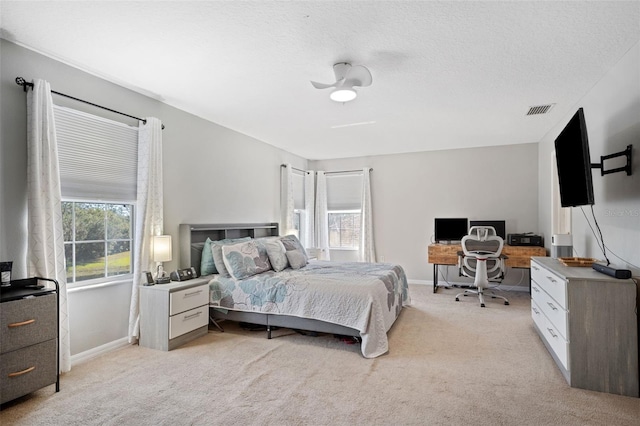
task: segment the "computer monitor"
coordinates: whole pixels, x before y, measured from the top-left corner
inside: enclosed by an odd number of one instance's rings
[[[496,231],[496,235],[501,237],[502,239],[506,241],[506,226],[504,220],[471,220],[468,227],[479,226],[492,226]]]
[[[468,218],[435,218],[434,228],[435,232],[435,242],[445,242],[460,241],[464,236],[468,234]]]

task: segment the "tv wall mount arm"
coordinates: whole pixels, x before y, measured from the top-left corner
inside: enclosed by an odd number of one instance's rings
[[[626,150],[600,157],[600,163],[591,163],[591,169],[601,169],[601,176],[609,174],[620,172],[626,172],[627,176],[632,175],[632,145],[627,145]],[[626,158],[626,164],[624,167],[620,167],[613,169],[605,170],[604,164],[605,160],[619,157],[624,155]]]

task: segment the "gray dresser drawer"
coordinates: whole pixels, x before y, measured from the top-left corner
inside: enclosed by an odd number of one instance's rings
[[[57,338],[57,316],[56,293],[31,298],[2,303],[2,308],[0,314],[0,340],[1,352],[5,353],[51,339]]]
[[[57,379],[57,364],[56,359],[57,353],[57,339],[53,339],[35,345],[0,355],[0,404],[32,392],[46,386],[56,383]]]

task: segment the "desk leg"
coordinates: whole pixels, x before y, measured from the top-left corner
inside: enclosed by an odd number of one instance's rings
[[[438,284],[438,266],[439,265],[435,264],[433,266],[433,284],[434,282],[433,289],[433,293],[435,293],[437,292]]]

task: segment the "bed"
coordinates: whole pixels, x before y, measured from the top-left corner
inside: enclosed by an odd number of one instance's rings
[[[406,275],[400,265],[378,263],[309,261],[301,267],[294,269],[291,265],[298,266],[295,257],[288,256],[291,260],[290,265],[281,271],[277,261],[271,262],[270,268],[245,276],[236,272],[235,277],[221,274],[210,275],[210,316],[214,322],[223,319],[265,326],[270,339],[272,327],[279,327],[359,337],[362,355],[367,358],[378,357],[388,351],[387,333],[400,313],[401,309],[410,303]],[[201,269],[203,253],[207,238],[211,241],[233,241],[222,246],[228,261],[235,250],[254,250],[255,259],[265,257],[266,245],[271,248],[278,244],[278,225],[274,223],[248,224],[180,225],[180,236],[181,268],[194,266],[199,274],[209,272]],[[296,238],[289,236],[282,240],[288,250],[287,243]],[[233,269],[236,265],[225,261]],[[211,255],[205,251],[205,260]],[[290,256],[297,250],[287,251]]]

